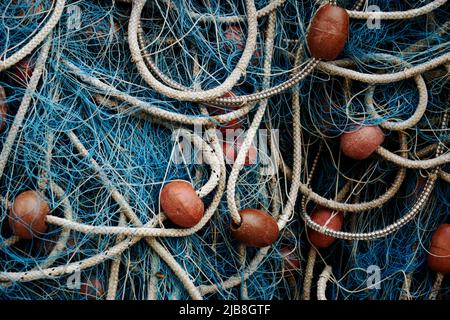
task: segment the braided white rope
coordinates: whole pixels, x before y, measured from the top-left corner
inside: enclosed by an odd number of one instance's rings
[[[0,272],[0,281],[17,281],[26,282],[40,279],[56,277],[67,274],[71,274],[78,271],[92,267],[113,258],[124,251],[129,248],[140,240],[139,236],[134,238],[129,238],[114,246],[98,254],[85,259],[81,261],[74,262],[55,267],[30,271],[14,272]]]
[[[315,58],[311,58],[310,60],[306,62],[302,69],[294,74],[287,80],[273,87],[267,87],[261,91],[246,95],[236,96],[223,97],[213,100],[213,103],[223,105],[244,104],[256,101],[261,101],[269,98],[279,94],[291,88],[296,85],[312,72],[317,65],[321,61]]]
[[[310,300],[311,298],[311,290],[313,274],[314,269],[314,265],[316,261],[317,256],[317,252],[315,248],[311,246],[308,252],[307,263],[305,270],[303,286],[303,289],[302,300]]]
[[[327,283],[331,277],[332,275],[332,268],[330,265],[326,265],[319,277],[319,279],[317,283],[317,299],[320,300],[327,300],[325,292],[326,292],[326,287]]]
[[[29,106],[31,102],[32,96],[36,89],[44,69],[46,60],[47,60],[51,42],[51,35],[49,37],[41,49],[36,64],[24,95],[11,127],[8,133],[6,140],[4,141],[2,150],[0,154],[0,177],[2,176],[12,148],[15,141],[17,135],[23,122]]]
[[[311,246],[308,252],[307,263],[305,270],[304,280],[303,285],[303,294],[302,296],[303,300],[311,300],[311,289],[313,277],[314,267],[317,258],[318,250],[311,242]],[[307,185],[309,186],[315,174],[318,162],[322,149],[321,145],[314,159],[309,173],[307,179]],[[337,194],[335,198],[336,201],[342,201],[351,188],[351,181],[348,181]],[[305,202],[305,198],[303,195],[302,200],[302,206]],[[327,224],[322,227],[326,228]]]
[[[159,258],[157,255],[153,255],[151,258],[150,270],[150,274],[148,282],[148,295],[147,299],[150,300],[156,300],[157,298],[157,291],[158,283],[157,285],[158,279],[155,271],[158,267],[159,262]]]
[[[293,86],[302,80],[305,76],[309,74],[318,62],[318,60],[313,59],[307,63],[305,67],[294,75],[289,80],[274,87],[262,91],[247,95],[227,97],[219,98],[210,103],[206,102],[202,104],[214,106],[214,104],[225,105],[235,105],[239,104],[242,106],[248,105],[248,103],[262,100],[263,98],[267,98],[277,94]],[[166,76],[158,67],[145,49],[145,41],[142,28],[139,25],[138,38],[140,47],[143,52],[143,57],[146,64],[155,75],[168,85],[175,89],[186,91],[195,92],[199,91],[183,85]],[[197,67],[197,64],[193,65]]]
[[[90,158],[88,152],[73,132],[68,132],[67,135],[78,150],[84,157],[88,157],[94,169],[98,174],[105,187],[110,191],[111,195],[120,207],[122,211],[133,224],[141,228],[143,225],[139,218],[129,204],[125,199],[112,184],[106,176],[101,168],[95,160],[91,156]],[[179,279],[193,299],[201,299],[201,294],[192,282],[189,276],[176,261],[172,255],[154,239],[149,237],[144,239],[154,251],[159,254],[169,267]],[[137,242],[140,238],[140,237],[129,238],[132,243],[135,238]],[[119,250],[115,255],[120,253],[128,247],[124,247],[122,251]],[[208,210],[210,210],[213,205],[212,203]],[[118,248],[122,248],[119,244]]]
[[[379,230],[363,233],[359,233],[345,232],[332,230],[313,221],[307,213],[306,210],[306,200],[303,198],[302,205],[301,216],[310,228],[328,236],[330,236],[341,239],[350,240],[371,240],[385,237],[398,230],[416,217],[424,208],[433,190],[437,177],[438,168],[434,168],[431,173],[429,173],[426,183],[422,192],[418,197],[415,203],[408,213],[393,223]],[[446,129],[448,118],[447,112],[443,115],[442,125],[442,129]],[[443,151],[443,144],[440,144],[437,149],[436,153],[437,157],[435,159],[439,157]]]
[[[285,227],[286,224],[294,212],[296,201],[298,197],[298,189],[301,183],[301,173],[302,155],[301,128],[300,95],[299,90],[294,90],[292,94],[292,115],[293,137],[300,137],[293,146],[293,161],[291,177],[291,185],[289,194],[287,195],[287,199],[283,214],[279,217],[278,226],[280,230]],[[303,48],[301,45],[297,51],[295,59],[295,65],[299,65],[303,56]]]
[[[213,214],[213,210],[207,209],[205,214],[198,224],[194,227],[182,229],[137,228],[125,227],[117,227],[95,226],[86,225],[53,216],[48,216],[46,220],[50,223],[66,227],[83,233],[104,234],[138,235],[142,237],[152,236],[175,237],[182,237],[190,235],[201,229],[209,220]],[[191,137],[195,145],[203,150],[205,159],[211,166],[211,174],[210,178],[206,184],[196,192],[201,197],[206,197],[218,184],[221,171],[219,159],[216,157],[216,153],[199,137],[184,129],[180,129],[183,135]],[[88,152],[72,131],[67,134],[71,140],[77,147],[84,156],[88,156]],[[103,171],[95,160],[90,158],[91,163],[99,172]],[[103,173],[101,173],[103,180],[108,182],[109,187],[115,189]]]
[[[166,229],[147,227],[133,227],[127,226],[123,227],[119,226],[96,226],[79,223],[71,220],[50,215],[46,219],[47,223],[64,227],[65,228],[91,235],[118,235],[127,236],[150,237],[182,237],[191,235],[201,228],[199,225],[203,226],[209,221],[204,218],[194,227],[187,229]]]
[[[318,69],[330,75],[339,76],[371,84],[386,84],[408,79],[414,76],[435,68],[450,61],[450,53],[446,53],[421,64],[403,70],[398,72],[387,74],[369,74],[358,72],[344,67],[354,65],[354,61],[347,59],[338,60],[330,62],[320,62],[318,65]],[[377,58],[390,60],[392,56],[383,54],[376,54],[375,57]]]
[[[397,193],[401,186],[405,178],[406,174],[406,168],[401,167],[398,172],[392,184],[384,194],[373,200],[366,202],[352,204],[350,203],[343,203],[323,197],[316,193],[306,184],[300,183],[299,191],[306,197],[318,204],[337,211],[360,212],[372,209],[380,206],[384,204],[388,201]],[[407,152],[403,151],[403,153],[406,157]]]
[[[189,15],[194,19],[203,22],[209,22],[230,23],[237,23],[245,21],[246,16],[231,15],[229,16],[217,16],[209,14],[202,14],[194,12],[189,12]],[[268,2],[269,4],[262,8],[258,10],[256,14],[257,18],[260,18],[268,15],[284,4],[286,0],[276,0]]]
[[[207,101],[212,101],[213,104],[226,105],[234,105],[239,104],[244,105],[251,102],[260,101],[278,94],[294,86],[312,72],[315,67],[319,62],[319,60],[313,58],[305,64],[305,65],[301,70],[297,72],[288,80],[273,87],[269,88],[266,86],[264,90],[246,95],[215,98],[214,96],[209,96]],[[203,101],[197,98],[199,90],[195,90],[186,87],[176,82],[164,74],[155,64],[145,49],[145,41],[142,29],[138,23],[137,37],[140,48],[144,52],[142,56],[144,62],[155,74],[159,78],[173,89],[180,90],[199,100],[193,100],[194,101]],[[152,86],[150,82],[152,79],[148,78],[149,70],[143,67],[141,74],[146,81]],[[218,96],[222,96],[226,91],[224,91]],[[166,94],[164,92],[158,91],[162,94]]]
[[[354,10],[346,10],[350,17],[356,19],[362,19],[364,20],[371,19],[396,20],[409,19],[429,13],[443,5],[448,1],[446,0],[435,0],[421,7],[404,11],[382,12],[367,12],[359,10],[362,4],[358,4],[354,6]],[[215,21],[223,23],[234,23],[244,21],[245,17],[236,15],[232,16],[219,16],[190,12],[190,16],[193,18],[203,22],[208,22]],[[283,1],[272,1],[268,5],[257,12],[257,17],[259,18],[264,16],[275,10],[285,2]],[[131,2],[131,0],[119,0],[126,2]]]
[[[121,263],[120,254],[116,256],[111,264],[110,271],[110,275],[108,281],[108,287],[107,291],[106,300],[115,300],[116,295],[119,282],[119,275],[120,267]],[[119,222],[119,226],[124,226],[126,223],[125,217],[123,213],[120,214]],[[126,238],[119,235],[116,240],[116,244],[118,244],[124,240]]]
[[[235,111],[226,114],[210,117],[199,117],[183,115],[158,108],[154,105],[140,100],[125,93],[119,91],[113,87],[104,83],[97,79],[87,75],[70,62],[63,60],[63,63],[82,80],[92,85],[114,97],[126,102],[138,108],[138,110],[169,121],[189,124],[204,125],[216,123],[224,123],[236,119],[245,115],[253,108],[253,105],[247,105]],[[373,74],[366,74],[347,69],[339,66],[352,65],[354,62],[350,60],[341,60],[330,63],[319,62],[319,69],[333,75],[337,75],[371,84],[382,83],[388,83],[407,79],[425,71],[436,67],[449,61],[450,57],[450,53],[422,64],[400,72],[385,75]],[[214,103],[226,104],[241,103],[240,97],[224,98],[216,99]],[[378,54],[380,58],[386,57],[391,60],[392,56],[388,55]],[[243,96],[244,102],[251,95]]]
[[[243,281],[247,280],[256,270],[267,254],[271,247],[267,247],[259,250],[245,270],[241,273],[239,273],[229,278],[220,284],[203,285],[199,287],[200,291],[204,294],[212,293],[217,291],[221,288],[226,289],[239,285]],[[296,186],[300,183],[301,173],[301,142],[299,139],[298,143],[294,143],[294,149],[293,153],[294,163],[292,173],[292,182],[288,197],[288,201],[284,210],[283,215],[279,217],[279,225],[280,231],[285,225],[284,220],[292,215],[298,194]],[[300,115],[300,98],[298,90],[293,91],[292,112],[294,136],[301,134]],[[302,48],[300,47],[297,52],[295,65],[300,65],[301,57]]]
[[[414,79],[416,83],[419,95],[419,101],[416,109],[412,116],[408,119],[403,121],[399,121],[385,120],[379,123],[380,127],[390,130],[396,130],[394,131],[404,130],[412,127],[418,123],[422,117],[426,110],[427,105],[428,101],[428,94],[425,82],[421,75],[415,75]],[[375,90],[375,86],[370,86],[366,94],[365,102],[367,107],[369,111],[375,119],[381,118],[377,112],[374,105],[374,100],[373,95]]]
[[[144,238],[147,242],[161,257],[165,261],[175,274],[181,281],[193,299],[201,299],[201,295],[199,291],[194,285],[186,273],[167,250],[163,247],[153,238]],[[95,160],[91,158],[90,160],[96,172],[98,172],[101,179],[123,211],[132,222],[139,227],[145,226],[139,220],[136,215],[120,193],[118,193],[114,186],[112,186],[107,177],[102,174],[102,169]],[[224,179],[219,179],[216,193],[202,220],[199,225],[203,223],[203,220],[208,220],[217,208],[225,189],[225,184]],[[220,167],[220,176],[225,177],[225,167],[220,145],[215,135],[208,134],[215,153],[219,157],[219,161],[222,165]],[[83,156],[88,156],[88,152],[76,137],[73,133],[70,135],[72,141]],[[151,227],[158,221],[158,216],[145,225]],[[119,254],[128,248],[119,246],[116,254]],[[135,243],[134,239],[140,240],[138,236],[130,239],[131,246]]]
[[[20,61],[28,55],[43,42],[46,37],[48,36],[59,21],[63,12],[65,4],[65,0],[56,0],[56,4],[52,15],[49,19],[46,25],[44,25],[32,39],[18,51],[9,57],[2,61],[0,61],[0,72],[11,67]]]
[[[240,171],[244,165],[246,156],[255,136],[264,115],[268,102],[265,98],[260,104],[249,128],[247,131],[243,142],[239,149],[236,159],[229,176],[227,187],[227,202],[230,213],[233,220],[237,225],[240,225],[241,220],[235,200],[236,187],[236,183]],[[264,73],[263,88],[269,86],[269,77],[271,69],[275,33],[276,17],[274,14],[270,14],[269,16],[266,36],[264,66]]]
[[[254,104],[247,105],[237,110],[228,113],[215,116],[189,116],[161,109],[150,103],[145,102],[130,95],[119,91],[112,86],[104,83],[97,79],[88,75],[73,64],[66,60],[62,60],[63,64],[67,66],[69,70],[75,74],[83,81],[103,91],[108,95],[121,100],[134,106],[137,108],[139,113],[144,113],[167,121],[195,125],[211,125],[219,123],[225,123],[246,115],[253,109]],[[116,104],[109,104],[105,98],[102,104],[112,107]]]
[[[404,11],[382,12],[374,11],[376,12],[369,12],[353,10],[347,10],[347,12],[351,18],[358,19],[365,19],[363,20],[371,19],[394,20],[400,20],[409,19],[423,15],[431,12],[443,5],[448,1],[446,0],[434,0],[428,4],[421,7]]]
[[[256,46],[257,28],[256,8],[253,0],[245,0],[247,13],[248,29],[248,34],[247,41],[240,59],[234,69],[223,83],[213,89],[191,92],[189,91],[177,90],[162,83],[155,78],[149,71],[146,66],[139,47],[138,38],[138,27],[142,10],[145,4],[145,0],[134,0],[133,7],[130,16],[128,34],[128,40],[131,54],[138,70],[145,81],[156,91],[166,96],[182,101],[204,101],[213,99],[223,95],[234,87],[244,73],[251,58]]]
[[[306,202],[303,200],[301,214],[302,217],[310,228],[323,234],[336,238],[348,240],[370,240],[385,237],[401,228],[416,217],[420,212],[428,200],[430,196],[437,178],[436,174],[431,173],[428,178],[425,188],[410,212],[390,225],[389,225],[382,229],[370,232],[362,233],[357,233],[337,231],[332,230],[314,222],[306,212]]]
[[[443,165],[450,162],[450,153],[443,154],[432,159],[422,160],[415,160],[407,159],[401,156],[395,154],[384,148],[380,146],[376,149],[376,153],[377,153],[385,159],[395,164],[404,168],[417,169],[427,169]]]

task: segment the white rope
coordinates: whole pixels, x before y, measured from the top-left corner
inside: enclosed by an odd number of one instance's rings
[[[434,0],[428,4],[421,7],[404,11],[383,12],[379,11],[367,12],[368,11],[347,10],[350,17],[356,19],[365,19],[363,20],[371,19],[394,20],[402,20],[414,18],[431,12],[443,5],[448,1],[446,0]]]
[[[44,25],[32,39],[18,51],[9,57],[2,61],[0,61],[0,72],[9,68],[14,65],[20,61],[28,55],[44,41],[46,37],[50,34],[53,29],[58,23],[62,15],[64,8],[65,4],[65,0],[56,0],[56,4],[52,15],[49,19],[46,25]]]
[[[403,130],[410,128],[414,126],[419,122],[426,110],[428,101],[428,93],[426,85],[422,75],[419,74],[414,76],[414,80],[416,83],[419,95],[419,100],[418,105],[415,111],[412,116],[408,119],[403,121],[399,121],[385,120],[379,123],[380,126],[385,129],[398,131]],[[373,95],[375,90],[375,86],[370,86],[366,93],[366,97],[365,102],[367,107],[369,111],[376,120],[382,117],[377,113],[375,106]],[[393,57],[394,62],[401,63],[400,59]]]
[[[265,98],[260,104],[249,128],[247,131],[243,142],[239,149],[237,156],[228,179],[227,190],[227,202],[230,213],[233,220],[237,225],[240,225],[241,220],[235,200],[236,184],[240,171],[244,166],[247,153],[251,146],[254,138],[265,113],[268,102]],[[263,88],[269,87],[269,77],[271,69],[275,33],[276,19],[276,14],[270,14],[268,22],[265,47],[264,72]]]
[[[354,64],[354,61],[346,59],[329,62],[320,62],[317,68],[322,71],[330,75],[343,77],[362,82],[370,84],[388,84],[390,83],[408,79],[424,72],[435,68],[450,61],[450,53],[446,53],[421,64],[408,68],[398,72],[387,74],[367,74],[345,68]],[[376,54],[375,58],[391,60],[392,55]]]
[[[188,91],[177,90],[164,84],[156,79],[149,71],[142,56],[138,41],[138,27],[141,13],[145,4],[145,0],[134,0],[133,7],[130,16],[128,34],[128,40],[131,54],[138,70],[141,75],[154,90],[168,97],[183,101],[202,101],[211,100],[219,97],[223,95],[234,87],[244,73],[252,56],[256,46],[257,28],[256,8],[253,0],[245,0],[247,13],[248,29],[248,34],[247,41],[240,59],[233,70],[224,82],[220,85],[213,89],[192,92]]]
[[[47,59],[50,47],[51,41],[51,36],[49,36],[47,40],[41,49],[32,75],[27,86],[25,93],[17,112],[13,123],[3,144],[2,150],[0,154],[0,177],[2,176],[11,151],[17,135],[21,127],[31,102],[34,92],[35,92],[42,74],[45,67],[45,63]]]
[[[143,101],[123,92],[121,92],[112,86],[104,83],[96,78],[88,75],[72,63],[66,60],[62,60],[62,63],[68,67],[68,69],[78,76],[83,81],[101,90],[109,96],[116,98],[129,104],[137,108],[136,112],[141,112],[167,121],[193,125],[213,125],[219,123],[226,123],[232,120],[237,119],[248,114],[253,108],[255,104],[249,104],[237,110],[225,114],[214,116],[189,116],[165,110],[158,107],[154,104],[148,103]],[[102,104],[107,104],[107,99],[105,99]],[[113,106],[110,103],[109,106]]]
[[[327,265],[322,272],[319,277],[319,279],[317,283],[317,299],[320,300],[327,300],[326,295],[326,287],[327,283],[331,277],[332,275],[332,267],[328,265]]]

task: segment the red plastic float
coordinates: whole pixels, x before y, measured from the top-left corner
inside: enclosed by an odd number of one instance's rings
[[[307,41],[310,53],[314,58],[328,61],[333,60],[341,53],[344,48],[348,36],[349,28],[349,17],[346,10],[337,6],[330,4],[326,4],[318,10],[311,22],[307,37]]]
[[[281,254],[283,258],[283,272],[284,270],[283,276],[287,277],[291,277],[295,275],[298,270],[299,270],[301,265],[301,261],[296,253],[294,248],[287,246],[283,246],[280,251]]]
[[[277,223],[273,217],[264,211],[255,209],[242,209],[239,213],[241,217],[241,223],[239,226],[233,223],[231,225],[231,233],[236,239],[247,246],[260,247],[265,247],[274,243],[278,237],[279,231]]]
[[[347,156],[353,159],[358,160],[362,160],[368,158],[384,141],[384,135],[381,129],[377,126],[360,126],[355,130],[350,132],[346,132],[341,135],[340,140],[340,144],[342,152]]]
[[[83,283],[81,283],[80,288],[80,293],[84,296],[89,300],[96,300],[101,299],[104,295],[105,293],[102,282],[96,278],[89,278]]]
[[[333,211],[327,208],[319,208],[314,211],[311,216],[311,219],[315,222],[320,225],[336,231],[340,231],[342,227],[343,223],[343,214],[340,212],[333,214]],[[322,248],[327,248],[335,241],[335,237],[325,235],[317,231],[308,228],[307,234],[310,241],[315,247]]]
[[[10,211],[9,224],[14,234],[23,239],[31,239],[36,236],[42,235],[47,230],[46,217],[50,210],[48,202],[42,194],[37,191],[30,190],[20,193],[15,199]]]
[[[192,185],[186,181],[174,181],[165,185],[160,194],[160,204],[163,211],[169,220],[180,227],[187,228],[195,226],[200,221],[204,214],[204,202],[200,199]]]
[[[429,268],[436,272],[448,275],[450,274],[450,224],[441,224],[433,234],[429,251],[428,260],[428,264]]]

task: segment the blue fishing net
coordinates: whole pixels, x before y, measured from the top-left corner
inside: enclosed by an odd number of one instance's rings
[[[118,226],[123,209],[112,196],[111,185],[124,197],[144,225],[161,213],[159,198],[161,188],[169,181],[181,179],[190,181],[197,190],[210,179],[209,164],[173,160],[179,145],[173,135],[174,128],[182,127],[194,131],[193,125],[164,122],[141,109],[86,81],[81,75],[97,79],[120,91],[158,109],[195,118],[205,117],[202,104],[167,97],[150,87],[140,74],[129,48],[128,25],[132,4],[128,2],[91,0],[86,1],[66,1],[58,23],[51,31],[50,49],[36,90],[27,91],[31,75],[46,40],[18,63],[0,72],[0,85],[5,91],[6,116],[0,138],[3,150],[24,97],[31,94],[31,101],[9,152],[0,153],[6,162],[1,176],[0,243],[0,299],[104,299],[111,288],[111,273],[117,274],[116,299],[190,299],[191,295],[170,265],[142,239],[119,254],[101,259],[93,265],[54,276],[46,274],[29,280],[25,273],[71,265],[102,255],[119,242],[118,235],[85,233],[72,230],[60,251],[53,251],[63,232],[63,227],[50,224],[45,234],[9,242],[15,236],[9,224],[10,206],[16,196],[25,190],[40,190],[49,201],[52,216],[65,217],[69,206],[73,222],[91,226]],[[374,117],[365,103],[370,84],[330,74],[318,68],[296,86],[272,96],[258,129],[277,130],[279,155],[286,167],[293,168],[293,135],[293,93],[299,93],[302,137],[301,180],[306,183],[314,158],[320,153],[310,185],[315,192],[331,199],[348,180],[357,185],[346,200],[354,203],[369,201],[385,193],[399,171],[399,166],[375,154],[363,161],[353,161],[339,152],[339,136],[358,125],[380,125],[387,120],[402,121],[414,115],[420,100],[415,78],[375,85],[372,92],[379,117]],[[293,214],[275,242],[247,276],[246,272],[261,250],[250,247],[242,249],[230,233],[231,217],[225,191],[215,213],[203,228],[187,237],[156,237],[197,288],[217,286],[203,295],[204,299],[301,299],[308,255],[311,246],[301,214],[300,193]],[[408,293],[409,299],[428,299],[437,273],[427,267],[427,258],[432,234],[440,224],[450,221],[449,182],[439,177],[423,210],[408,224],[383,238],[371,240],[337,240],[328,248],[319,250],[312,277],[312,293],[316,292],[317,279],[326,264],[332,266],[332,276],[327,285],[326,294],[329,299],[375,299],[396,300]],[[158,0],[146,3],[141,18],[146,50],[162,73],[183,86],[210,89],[224,82],[241,58],[248,35],[245,0]],[[410,19],[381,20],[376,28],[369,28],[366,19],[350,19],[348,40],[338,60],[351,60],[351,69],[366,74],[392,74],[450,54],[449,6],[445,3],[430,12]],[[270,86],[286,82],[297,67],[295,57],[298,51],[307,58],[306,38],[310,22],[319,7],[317,1],[287,0],[276,5],[273,11],[276,22],[270,72]],[[418,73],[425,80],[428,100],[424,114],[415,125],[405,130],[409,156],[415,159],[420,150],[439,143],[448,154],[449,131],[442,128],[443,117],[449,106],[449,61]],[[57,2],[48,0],[6,1],[0,3],[0,54],[3,62],[29,43],[51,18]],[[264,174],[261,152],[258,161],[243,167],[235,184],[239,208],[261,208],[275,215],[283,214],[291,182],[281,167],[272,175]],[[343,230],[350,232],[367,232],[383,228],[408,213],[415,204],[432,169],[408,169],[400,190],[383,205],[366,211],[345,214]],[[245,72],[231,91],[237,96],[263,90],[269,14],[259,16],[255,50]],[[368,0],[363,7],[375,6],[382,12],[406,11],[430,4],[429,0],[402,1]],[[398,154],[400,139],[397,131],[385,130],[384,147]],[[379,269],[379,286],[366,286],[371,265]],[[251,126],[256,107],[238,120],[244,130]],[[286,249],[290,258],[301,261],[294,271],[286,272]],[[449,280],[445,276],[437,298],[448,299]],[[87,151],[87,156],[81,154],[69,137],[72,132]],[[258,0],[253,3],[259,11],[276,2],[268,0]],[[355,0],[341,0],[337,5],[352,10]],[[102,180],[91,160],[96,162],[109,182]],[[231,277],[242,278],[234,286],[223,285]],[[202,199],[207,207],[213,201],[214,191]],[[25,278],[8,281],[8,277],[21,272]],[[177,227],[169,222],[160,222],[159,228]],[[310,200],[306,211],[311,212],[317,206]],[[449,163],[444,163],[439,169],[448,173]],[[224,166],[228,177],[233,164]],[[434,149],[421,157],[434,157]],[[54,184],[62,188],[62,196],[56,192]],[[218,107],[224,113],[234,108]],[[242,17],[227,22],[226,17]],[[125,226],[132,227],[132,223],[125,219]],[[81,285],[70,285],[78,278]],[[118,260],[118,271],[112,270]]]

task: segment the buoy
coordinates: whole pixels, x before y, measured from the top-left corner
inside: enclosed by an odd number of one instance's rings
[[[224,35],[225,39],[226,39],[234,43],[239,50],[243,50],[244,48],[244,44],[245,44],[243,39],[244,37],[244,33],[242,29],[239,25],[228,25],[225,30]]]
[[[326,225],[327,228],[337,231],[341,230],[343,222],[343,214],[339,212],[334,214],[333,215],[333,211],[327,208],[319,208],[314,211],[311,215],[311,219],[318,224],[322,226]],[[312,244],[316,247],[321,248],[327,248],[335,241],[335,237],[328,236],[321,233],[312,229],[308,228],[307,232],[308,238]]]
[[[265,247],[270,245],[276,241],[278,237],[279,231],[277,223],[274,218],[264,211],[255,209],[244,209],[239,212],[241,219],[241,223],[239,226],[234,223],[231,224],[231,232],[234,238],[235,238],[240,242],[248,246],[259,247]]]
[[[200,221],[204,214],[204,205],[202,200],[200,199],[192,185],[186,181],[174,181],[165,185],[161,192],[160,199],[160,204],[163,211],[169,220],[181,227],[187,228],[195,226]]]
[[[20,61],[10,69],[7,73],[12,81],[17,84],[22,86],[26,86],[31,78],[34,70],[35,63],[30,57],[26,57]]]
[[[450,224],[441,224],[433,234],[429,251],[428,260],[428,264],[429,268],[436,272],[438,272],[446,275],[450,275]]]
[[[35,242],[35,247],[38,251],[39,250],[43,249],[44,254],[49,254],[52,252],[60,238],[60,234],[56,234],[51,236],[47,239],[39,239],[41,240]],[[65,244],[64,243],[65,248],[73,250],[77,247],[77,243],[78,243],[77,239],[74,234],[71,233]]]
[[[105,292],[102,284],[101,281],[96,278],[90,278],[81,283],[80,286],[80,293],[84,296],[89,300],[96,300],[100,299],[104,296]]]
[[[224,35],[225,39],[229,41],[225,44],[225,48],[231,51],[234,49],[233,46],[234,45],[239,51],[243,51],[245,48],[246,40],[246,35],[240,25],[229,25],[225,28]],[[251,63],[256,64],[261,55],[261,51],[258,47],[253,53]],[[230,46],[230,42],[234,44]]]
[[[384,135],[381,129],[377,126],[360,126],[355,130],[350,132],[346,132],[341,135],[340,140],[340,146],[343,153],[347,156],[353,159],[358,160],[362,160],[368,158],[384,141]]]
[[[44,8],[43,4],[41,2],[36,8],[36,1],[34,0],[13,0],[12,3],[16,5],[26,3],[29,8],[30,6],[31,12],[28,12],[24,10],[21,6],[18,10],[18,14],[21,18],[22,17],[26,15],[27,17],[35,15],[43,12]]]
[[[348,36],[349,28],[349,17],[346,10],[335,5],[327,4],[319,8],[319,9],[313,18],[307,36],[307,41],[310,53],[314,58],[328,61],[333,60],[341,53],[344,48]]]
[[[42,235],[47,230],[46,217],[50,210],[48,202],[43,195],[36,191],[30,190],[20,193],[15,199],[10,211],[9,224],[14,234],[23,239],[31,239],[36,236]]]
[[[283,276],[286,277],[291,277],[297,273],[300,268],[301,262],[299,258],[295,253],[295,249],[289,246],[283,246],[280,251],[281,254],[283,258]]]

